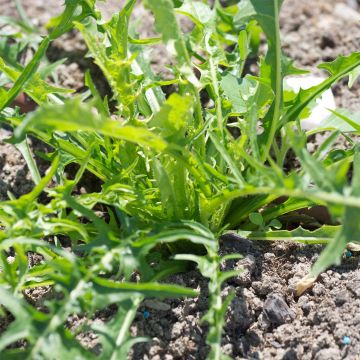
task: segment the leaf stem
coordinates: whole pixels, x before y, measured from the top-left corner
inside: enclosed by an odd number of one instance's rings
[[[144,297],[140,296],[139,296],[132,299],[133,305],[126,315],[123,322],[117,337],[116,340],[116,349],[120,348],[126,338],[127,334],[127,332],[129,329],[136,315],[139,306]],[[117,355],[118,355],[116,351],[114,351],[111,356],[110,360],[116,360],[118,359]]]
[[[274,9],[275,25],[276,29],[275,34],[275,44],[273,44],[275,48],[275,85],[274,92],[275,97],[273,105],[273,115],[270,127],[269,133],[267,134],[267,138],[265,147],[262,158],[262,161],[265,162],[268,156],[275,137],[278,126],[280,120],[283,90],[283,86],[281,55],[281,39],[280,35],[279,14],[280,9],[278,0],[274,0]]]

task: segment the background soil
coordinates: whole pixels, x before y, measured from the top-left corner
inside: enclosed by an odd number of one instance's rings
[[[253,242],[231,236],[222,240],[221,248],[223,253],[239,252],[245,256],[241,261],[228,263],[226,267],[246,269],[242,275],[228,282],[223,291],[224,295],[233,289],[237,294],[227,315],[223,346],[223,352],[235,359],[314,359],[319,360],[360,359],[360,281],[359,254],[346,254],[340,267],[333,268],[322,274],[314,287],[299,299],[293,296],[293,285],[307,273],[321,251],[321,247],[278,243],[272,244]],[[320,62],[333,60],[338,55],[360,50],[360,8],[357,0],[285,0],[281,18],[284,51],[301,66],[320,74],[316,66]],[[207,281],[195,271],[169,278],[176,283],[199,289],[202,295],[194,299],[174,299],[161,302],[148,300],[140,309],[131,330],[134,335],[146,335],[152,339],[149,343],[136,345],[131,354],[131,359],[205,359],[208,349],[205,343],[206,326],[199,322],[207,307]],[[3,141],[10,133],[2,128],[0,132],[0,198],[6,198],[6,192],[11,191],[17,196],[30,191],[32,184],[26,165],[16,149]],[[60,82],[65,86],[81,89],[83,85],[84,56],[86,49],[78,34],[70,32],[52,46],[48,55],[52,60],[67,57],[67,62],[59,68]],[[37,24],[44,24],[48,19],[61,11],[62,0],[28,0],[23,2],[28,15]],[[358,81],[350,91],[345,80],[333,88],[338,105],[356,111],[360,110],[360,85]],[[145,36],[152,32],[152,21],[139,6],[135,12],[139,30]],[[10,0],[0,0],[0,15],[16,15],[14,2]],[[83,334],[79,338],[85,346],[96,349],[97,339],[90,334]],[[120,8],[123,1],[111,0],[103,7],[108,15]],[[167,58],[160,50],[154,65],[161,66]],[[82,321],[76,316],[68,321],[73,329]],[[100,315],[95,321],[104,321]]]

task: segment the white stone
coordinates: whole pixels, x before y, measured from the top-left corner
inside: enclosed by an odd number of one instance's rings
[[[327,118],[332,113],[328,110],[335,110],[336,108],[335,98],[331,89],[329,89],[323,93],[321,97],[316,100],[316,104],[313,108],[309,117],[301,120],[301,125],[304,130],[312,130],[321,127],[321,122]],[[309,76],[307,75],[305,76],[290,77],[285,80],[287,86],[291,88],[294,92],[299,92],[301,88],[306,90],[314,86],[318,85],[326,79],[319,76]]]

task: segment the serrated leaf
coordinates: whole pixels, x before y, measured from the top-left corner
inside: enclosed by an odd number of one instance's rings
[[[200,2],[195,2],[191,0],[185,0],[182,5],[182,6],[176,9],[176,12],[188,16],[197,26],[201,28],[207,26],[214,18],[214,12],[212,12],[210,8],[207,4]]]
[[[105,118],[95,112],[93,108],[88,104],[81,103],[80,98],[75,98],[65,102],[63,105],[45,104],[33,113],[29,114],[22,124],[16,129],[15,134],[19,138],[26,130],[35,129],[50,131],[59,131],[72,132],[80,130],[92,132],[97,132],[101,134],[127,141],[150,147],[161,152],[166,149],[167,143],[161,138],[145,128],[136,127],[128,125],[121,126],[119,122]]]
[[[156,113],[149,123],[150,127],[155,127],[159,129],[162,136],[166,138],[171,138],[175,142],[183,139],[186,131],[191,123],[193,112],[193,100],[191,96],[181,96],[177,94],[172,94],[162,106],[159,112]]]
[[[128,57],[126,45],[127,43],[127,37],[124,38],[121,33],[121,29],[127,29],[128,21],[123,22],[125,14],[120,14],[107,28],[111,35],[110,40],[114,38],[114,45],[108,48],[106,44],[108,38],[96,31],[96,22],[87,22],[86,24],[76,23],[76,27],[81,33],[96,63],[100,68],[112,89],[114,93],[114,96],[118,103],[119,110],[127,116],[133,116],[134,111],[133,106],[137,96],[136,89],[136,81],[132,79],[130,72],[131,69],[132,59]]]
[[[155,19],[155,28],[162,36],[163,41],[167,46],[171,54],[175,55],[183,72],[189,76],[192,73],[189,55],[176,18],[172,0],[146,0],[144,5],[153,12]]]
[[[69,94],[74,92],[74,90],[59,87],[51,85],[47,83],[41,79],[39,74],[34,74],[30,80],[24,86],[24,90],[38,105],[48,100],[49,96],[55,94]],[[22,72],[12,68],[6,65],[4,61],[0,57],[0,71],[7,75],[9,79],[15,82],[20,76]]]
[[[300,243],[311,244],[315,244],[328,243],[341,231],[342,227],[340,226],[323,226],[317,230],[311,231],[300,227],[294,230],[289,231],[287,230],[275,230],[262,232],[260,231],[256,231],[252,232],[248,231],[237,231],[236,234],[242,237],[254,240],[281,241],[295,241]]]

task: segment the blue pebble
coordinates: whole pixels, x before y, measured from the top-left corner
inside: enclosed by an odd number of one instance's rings
[[[151,316],[150,315],[149,311],[145,310],[144,309],[143,314],[144,319],[147,319]]]
[[[352,342],[351,341],[350,337],[346,336],[344,336],[342,340],[342,342],[344,345],[348,345]]]
[[[346,251],[345,256],[348,258],[352,257],[352,255],[353,255],[351,251]]]

